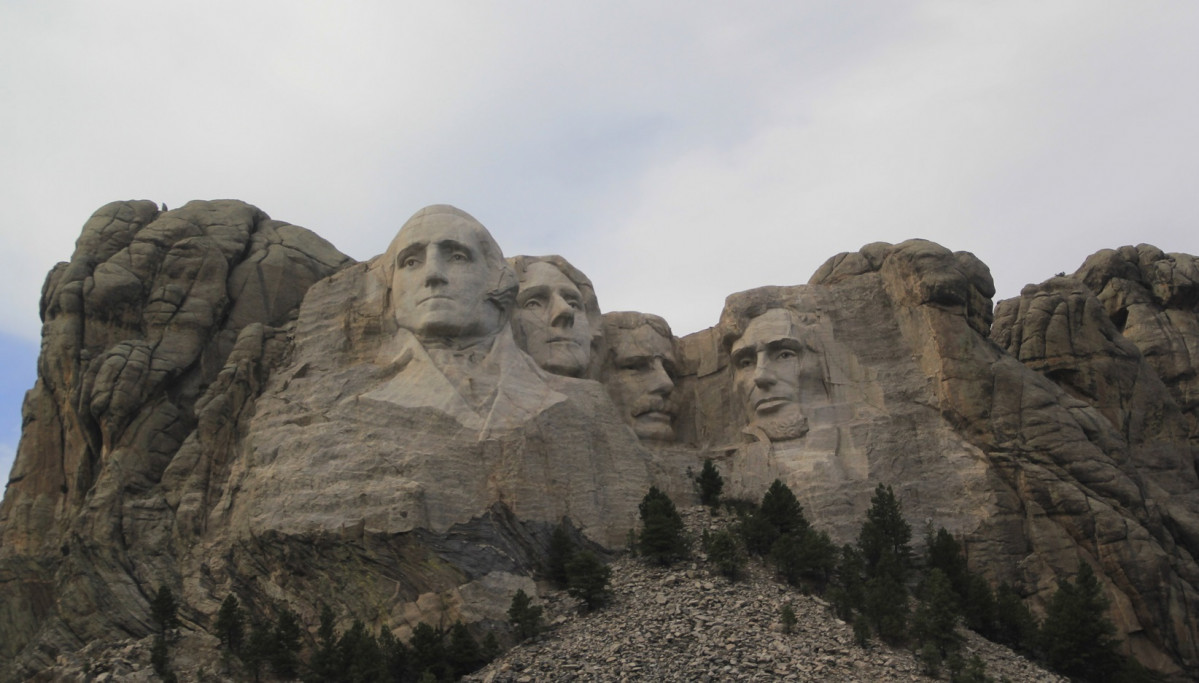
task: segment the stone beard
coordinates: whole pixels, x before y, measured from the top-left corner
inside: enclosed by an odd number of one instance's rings
[[[624,418],[641,440],[671,442],[675,437],[673,423],[677,413],[677,406],[672,399],[679,364],[672,336],[666,322],[659,317],[636,313],[608,313],[604,317],[605,338],[609,347],[605,368],[604,381],[609,394]]]
[[[572,377],[584,376],[590,364],[593,333],[585,294],[580,286],[549,260],[532,261],[518,256],[523,260],[513,321],[514,333],[526,352],[544,369],[552,373]]]
[[[736,393],[745,405],[748,432],[761,432],[772,442],[792,440],[804,436],[808,430],[807,421],[800,408],[799,383],[801,356],[806,348],[800,337],[800,323],[794,313],[782,308],[774,308],[751,320],[741,337],[732,344],[730,351]]]

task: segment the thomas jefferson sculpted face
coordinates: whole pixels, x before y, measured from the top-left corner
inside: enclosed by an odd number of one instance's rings
[[[514,289],[515,281],[507,267],[498,246],[484,227],[467,214],[447,206],[434,206],[421,210],[402,227],[386,253],[388,267],[392,268],[391,292],[395,318],[399,326],[410,330],[424,343],[453,341],[465,344],[494,337],[506,321],[505,307],[501,304],[506,282]]]
[[[609,394],[639,438],[656,441],[674,441],[673,421],[678,410],[672,399],[678,364],[669,328],[661,318],[644,314],[618,312],[604,315],[605,336],[609,344],[605,381]]]
[[[569,376],[580,376],[587,370],[591,354],[592,330],[584,304],[584,297],[579,288],[557,266],[545,261],[529,263],[524,269],[516,304],[514,322],[519,328],[526,352],[543,368],[552,373]]]
[[[734,372],[734,383],[739,396],[745,401],[748,423],[751,428],[759,428],[772,441],[783,441],[798,438],[807,432],[806,420],[799,408],[799,385],[800,361],[803,345],[799,337],[799,325],[794,315],[785,309],[774,308],[751,320],[741,337],[733,344],[730,351]]]

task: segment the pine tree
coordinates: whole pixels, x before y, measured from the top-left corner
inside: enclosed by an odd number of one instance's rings
[[[868,576],[876,576],[879,571],[878,567],[888,555],[894,558],[895,562],[888,562],[888,571],[899,572],[893,577],[902,583],[905,579],[911,563],[911,526],[903,519],[899,504],[890,486],[884,487],[880,482],[871,500],[871,507],[867,512],[867,519],[859,533],[858,545],[863,557]]]
[[[236,653],[240,652],[242,645],[244,622],[244,615],[235,596],[229,594],[223,602],[219,610],[215,627],[221,645],[230,651]]]
[[[535,636],[540,632],[541,626],[542,606],[533,605],[530,598],[522,589],[518,589],[511,602],[507,613],[508,619],[514,630],[518,640],[526,640]]]
[[[718,506],[723,487],[723,479],[710,459],[705,459],[703,467],[696,480],[699,490],[701,503],[714,509]]]
[[[775,529],[780,536],[791,534],[801,534],[807,531],[809,525],[804,515],[802,506],[793,493],[781,480],[775,479],[764,496],[760,506],[761,514]]]
[[[338,639],[336,647],[338,666],[332,680],[343,680],[349,683],[366,683],[381,679],[385,670],[385,661],[376,639],[366,628],[361,620],[355,619],[351,627]]]
[[[272,670],[279,676],[285,678],[295,678],[298,669],[301,631],[297,614],[284,607],[280,612],[274,628],[270,654],[270,662]]]
[[[863,612],[869,619],[879,637],[894,644],[902,642],[906,636],[906,626],[908,611],[908,592],[906,582],[911,556],[910,545],[911,529],[902,516],[898,502],[891,488],[879,484],[872,499],[872,503],[859,534],[858,547],[864,562],[866,580],[864,594]]]
[[[588,610],[593,610],[605,604],[609,596],[609,586],[611,575],[611,569],[606,565],[593,553],[589,551],[580,551],[574,555],[567,567],[568,578],[568,592],[571,596],[583,601]]]
[[[720,574],[732,581],[738,580],[746,563],[746,559],[739,546],[733,534],[727,529],[721,529],[708,536],[705,545],[709,560]]]
[[[575,544],[571,538],[564,522],[556,527],[551,537],[547,557],[547,577],[559,590],[567,587],[567,565],[576,550]]]
[[[407,646],[398,640],[389,628],[383,627],[378,638],[379,648],[382,655],[385,675],[385,680],[393,681],[410,680],[408,676],[409,652]]]
[[[996,596],[994,640],[1021,652],[1028,653],[1033,650],[1039,627],[1035,618],[1019,594],[1008,583],[1001,583],[996,592]]]
[[[864,561],[859,550],[855,546],[847,544],[840,549],[839,558],[832,579],[832,585],[828,593],[831,602],[838,617],[847,622],[851,620],[854,613],[862,610],[865,603],[865,592]]]
[[[252,674],[257,683],[260,679],[260,674],[263,666],[270,658],[274,649],[274,632],[270,625],[264,621],[254,620],[251,627],[250,636],[242,654],[243,661]]]
[[[792,603],[789,601],[783,604],[780,616],[780,620],[783,633],[788,635],[792,634],[797,623],[797,618],[793,608]]]
[[[460,620],[451,627],[449,635],[449,642],[446,649],[446,659],[453,676],[457,678],[472,672],[483,666],[485,662],[478,644],[470,633],[468,629]]]
[[[169,587],[162,585],[151,602],[151,615],[161,634],[179,627],[177,612],[178,605]]]
[[[444,639],[445,633],[442,629],[437,629],[421,621],[414,629],[409,644],[412,669],[420,678],[429,677],[433,680],[448,678],[448,668],[446,664],[446,657]]]
[[[761,557],[767,556],[779,535],[777,528],[757,509],[753,509],[743,516],[738,525],[739,533],[749,554]]]
[[[319,681],[336,681],[341,665],[338,647],[338,639],[335,629],[335,616],[330,607],[326,603],[320,612],[317,638],[317,648],[311,657],[310,664],[315,679]]]
[[[663,566],[667,566],[679,559],[687,556],[687,544],[683,532],[684,526],[673,502],[667,495],[655,487],[651,487],[639,505],[642,528],[638,543],[640,554],[649,561]]]
[[[1050,600],[1040,634],[1040,642],[1047,664],[1054,670],[1069,676],[1092,680],[1103,680],[1121,667],[1121,658],[1115,651],[1115,626],[1106,617],[1108,602],[1102,593],[1102,589],[1089,564],[1083,562],[1074,581],[1060,581],[1057,591]]]
[[[933,568],[927,577],[920,600],[912,620],[913,632],[918,642],[925,645],[933,644],[942,659],[958,649],[962,640],[957,631],[958,613],[957,597],[954,593],[949,579],[940,568]]]

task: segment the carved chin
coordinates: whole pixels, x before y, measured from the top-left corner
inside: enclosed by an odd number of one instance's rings
[[[754,426],[759,427],[771,442],[786,441],[801,438],[808,432],[808,422],[805,416],[797,410],[763,419],[759,419]]]
[[[547,349],[543,349],[537,354],[541,358],[534,358],[543,369],[554,374],[575,377],[579,376],[586,370],[589,358],[587,353],[581,348],[574,344],[568,346],[564,344],[557,347],[552,345]]]

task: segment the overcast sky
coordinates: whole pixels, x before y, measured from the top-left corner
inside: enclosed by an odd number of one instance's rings
[[[507,255],[561,253],[592,278],[603,310],[640,310],[664,315],[680,336],[716,323],[725,295],[764,284],[802,284],[827,257],[874,242],[922,237],[975,254],[990,266],[1001,299],[1061,271],[1071,272],[1097,249],[1147,242],[1168,251],[1199,252],[1199,3],[1066,1],[944,2],[396,2],[93,2],[4,0],[0,7],[0,279],[6,295],[0,298],[0,470],[8,473],[19,434],[21,394],[33,384],[39,332],[38,299],[45,272],[70,256],[80,227],[94,210],[113,199],[150,199],[176,208],[191,199],[236,198],[255,204],[274,218],[311,228],[357,260],[379,254],[408,215],[430,203],[453,203],[487,224]]]

